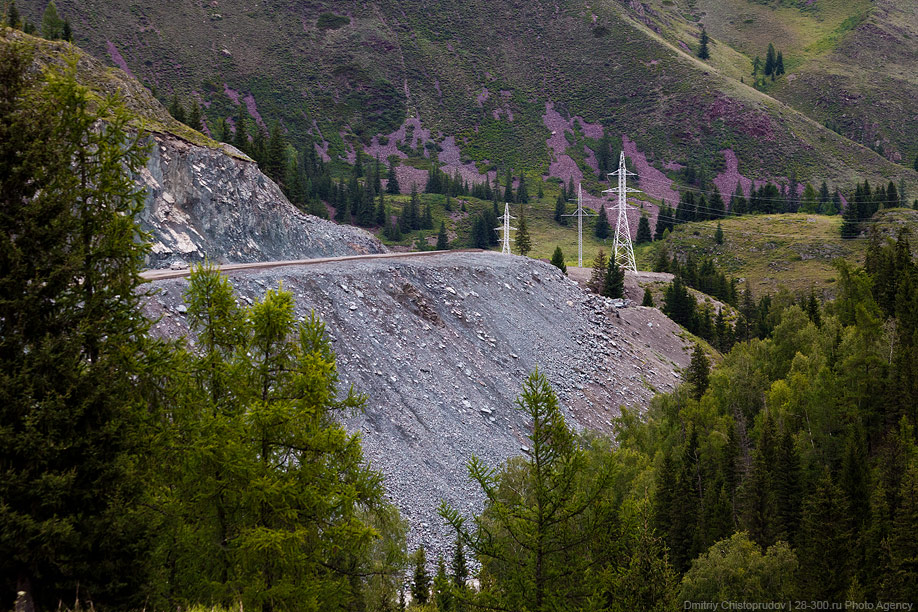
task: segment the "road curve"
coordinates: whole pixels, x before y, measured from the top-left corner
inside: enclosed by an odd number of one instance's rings
[[[458,249],[454,250],[424,251],[418,252],[395,252],[376,254],[344,256],[296,260],[227,264],[216,266],[220,271],[224,272],[304,265],[309,265],[343,261],[416,257],[421,257],[454,252],[493,252],[480,249]],[[179,270],[167,269],[146,270],[139,275],[144,279],[150,281],[180,278],[189,276],[191,272],[191,267]]]

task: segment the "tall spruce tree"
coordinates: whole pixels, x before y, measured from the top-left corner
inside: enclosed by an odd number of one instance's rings
[[[424,546],[420,544],[414,555],[414,570],[411,585],[412,600],[419,605],[424,605],[428,602],[430,595],[431,580],[426,567],[426,552]]]
[[[610,228],[604,204],[602,204],[600,209],[594,229],[594,235],[599,239],[603,240],[608,238],[610,232]]]
[[[616,260],[614,251],[609,258],[602,289],[601,295],[611,298],[620,298],[624,297],[624,282],[625,276],[624,269],[620,266]]]
[[[515,246],[521,255],[526,256],[532,249],[531,237],[530,236],[525,216],[521,210],[517,230],[514,239]]]
[[[392,159],[390,159],[387,176],[387,181],[386,190],[388,194],[396,195],[400,193],[400,186],[398,180],[396,171],[397,163]]]
[[[697,57],[703,60],[706,60],[710,58],[710,53],[708,47],[708,36],[705,28],[702,28],[699,41],[699,47],[697,51]]]
[[[642,215],[640,218],[635,242],[638,244],[644,244],[652,241],[652,236],[651,234],[649,220],[646,216]]]
[[[20,591],[19,607],[46,610],[89,592],[95,605],[128,608],[142,606],[148,520],[139,513],[145,462],[150,447],[142,426],[146,408],[138,392],[145,379],[141,346],[152,356],[156,348],[143,340],[149,323],[140,312],[144,238],[134,220],[143,207],[144,194],[131,177],[145,165],[147,149],[129,125],[131,117],[118,96],[100,99],[76,82],[76,60],[41,74],[31,69],[32,55],[24,46],[0,43],[0,328],[0,466],[0,594],[8,607]]]
[[[441,225],[438,234],[437,239],[436,250],[445,250],[449,249],[449,242],[448,237],[445,226],[445,221],[441,221]]]

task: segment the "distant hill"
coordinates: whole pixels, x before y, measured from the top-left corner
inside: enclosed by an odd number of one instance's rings
[[[160,3],[142,0],[133,3],[60,1],[59,12],[71,19],[77,43],[136,75],[165,101],[175,94],[187,105],[198,99],[210,124],[243,116],[263,126],[279,120],[296,147],[315,147],[323,157],[353,161],[356,148],[383,158],[439,156],[439,164],[472,178],[497,167],[595,183],[601,137],[607,134],[611,148],[640,152],[669,182],[683,165],[731,179],[821,181],[846,188],[858,178],[904,180],[913,192],[918,191],[918,173],[863,145],[905,162],[917,152],[910,138],[913,75],[890,81],[899,69],[915,65],[904,44],[918,21],[913,11],[897,10],[890,1],[772,3],[765,0],[612,2],[588,6],[570,1],[440,3],[416,0],[372,2],[261,3],[257,8],[242,0]],[[761,45],[771,38],[787,57],[787,75],[757,91],[744,78],[752,54],[765,52]],[[712,57],[707,64],[693,56],[701,23],[710,29]],[[34,20],[39,19],[45,0],[24,0],[19,7]]]

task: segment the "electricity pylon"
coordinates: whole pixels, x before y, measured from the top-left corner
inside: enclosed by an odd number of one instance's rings
[[[578,196],[577,200],[578,206],[576,211],[572,214],[561,215],[567,217],[577,216],[578,220],[578,267],[583,268],[583,219],[584,215],[589,216],[593,215],[592,211],[588,211],[583,208],[582,191],[582,185],[578,183]]]
[[[606,190],[602,193],[616,193],[618,197],[618,216],[612,253],[617,264],[622,266],[626,269],[637,272],[630,231],[627,215],[627,206],[626,201],[628,193],[640,193],[640,190],[628,188],[626,184],[627,175],[636,176],[636,174],[628,171],[625,166],[625,157],[623,151],[620,156],[620,163],[618,171],[607,174],[611,176],[618,176],[618,187]]]
[[[497,231],[503,231],[503,236],[500,240],[502,243],[502,254],[511,254],[510,245],[510,239],[509,235],[510,231],[518,229],[510,226],[510,219],[515,218],[509,214],[509,204],[505,202],[505,211],[504,216],[500,217],[503,221],[503,225],[494,229]]]

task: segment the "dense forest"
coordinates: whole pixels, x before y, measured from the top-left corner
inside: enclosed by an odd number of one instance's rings
[[[571,430],[549,382],[536,371],[523,384],[517,406],[532,423],[526,453],[499,467],[472,460],[468,471],[487,499],[481,514],[467,518],[446,504],[439,510],[458,538],[452,560],[438,559],[438,575],[431,580],[423,550],[413,553],[414,571],[404,544],[405,525],[384,495],[384,481],[363,462],[360,441],[336,417],[365,403],[357,390],[339,391],[334,355],[320,320],[295,321],[291,293],[273,289],[251,307],[238,305],[229,281],[207,265],[193,272],[185,298],[195,342],[156,340],[139,308],[146,290],[139,277],[145,246],[133,220],[143,197],[131,177],[144,163],[147,147],[117,97],[99,101],[75,81],[73,65],[36,75],[26,46],[4,45],[0,47],[0,444],[0,606],[45,610],[73,601],[101,609],[170,609],[201,605],[264,610],[391,610],[406,605],[443,610],[671,610],[688,601],[918,601],[918,270],[907,233],[889,241],[876,237],[864,266],[838,261],[839,290],[834,302],[800,304],[786,293],[748,307],[757,331],[734,335],[713,371],[699,348],[680,388],[656,397],[646,414],[624,408],[613,439]],[[693,283],[719,287],[744,310],[733,283],[703,263],[680,274]],[[611,296],[622,291],[619,266],[603,259],[602,289]]]

